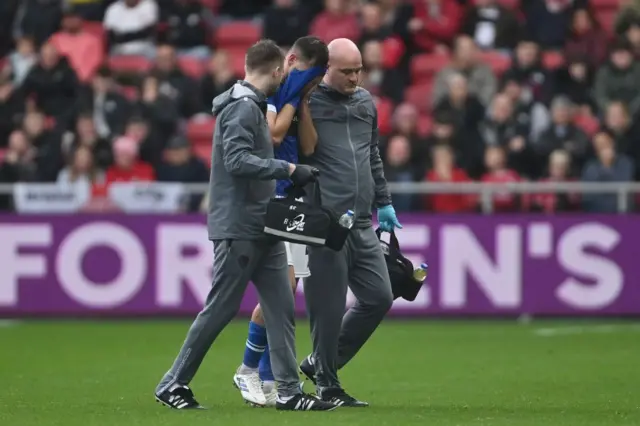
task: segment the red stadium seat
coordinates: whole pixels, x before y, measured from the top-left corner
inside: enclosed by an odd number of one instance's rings
[[[197,157],[201,159],[210,167],[212,162],[212,144],[211,143],[207,144],[194,145],[192,148],[194,153]]]
[[[205,72],[205,64],[201,60],[194,58],[185,56],[178,59],[178,63],[181,70],[187,75],[194,79],[199,80]]]
[[[205,7],[214,12],[217,12],[221,2],[221,0],[200,0],[200,3]]]
[[[382,46],[382,54],[383,62],[382,64],[384,68],[391,69],[397,67],[401,59],[405,52],[405,47],[401,39],[397,37],[389,37],[383,41]]]
[[[146,73],[151,69],[152,65],[151,61],[145,57],[141,56],[133,56],[124,55],[120,56],[113,56],[109,57],[108,62],[110,67],[114,72],[133,73]]]
[[[231,22],[220,26],[214,34],[215,40],[215,46],[218,48],[241,47],[246,49],[260,39],[262,34],[262,29],[260,26],[247,22]]]
[[[450,63],[450,56],[443,54],[421,54],[413,57],[411,61],[411,79],[413,84],[423,83],[424,81],[432,79],[434,75],[438,73],[441,69]]]
[[[557,51],[547,51],[542,53],[542,63],[544,68],[551,70],[555,70],[562,67],[564,65],[565,61],[563,54]]]
[[[246,48],[237,48],[235,49],[227,49],[227,54],[228,52],[231,67],[234,75],[240,76],[244,76],[245,71],[244,71]]]
[[[509,69],[511,65],[511,58],[504,54],[494,51],[485,51],[479,53],[479,60],[485,63],[490,66],[494,73],[498,76],[502,75],[505,71]]]
[[[430,115],[424,114],[420,114],[419,119],[418,117],[417,130],[419,135],[423,137],[424,137],[428,136],[431,130],[433,121]]]
[[[617,10],[620,4],[619,0],[590,0],[589,4],[593,9],[597,10],[606,9],[610,9]]]
[[[376,104],[378,115],[378,127],[380,134],[385,136],[391,133],[392,127],[392,116],[394,107],[393,102],[388,99],[384,98],[377,98]]]
[[[7,150],[5,149],[1,149],[0,147],[0,163],[1,165],[3,161],[5,156],[6,156]]]
[[[596,15],[597,20],[603,29],[609,34],[614,34],[614,29],[615,19],[618,13],[616,9],[606,9],[604,10],[599,10]]]
[[[130,101],[136,101],[139,99],[139,95],[138,88],[134,86],[120,86],[120,93],[124,96]]]
[[[405,101],[413,105],[422,113],[428,113],[431,109],[431,96],[433,84],[429,83],[425,84],[420,84],[411,86],[405,90],[405,95],[404,97]]]
[[[574,120],[574,124],[579,128],[583,130],[588,136],[592,136],[598,131],[600,127],[600,123],[598,119],[591,115],[585,114],[581,114],[576,116]]]
[[[201,145],[210,145],[211,143],[215,125],[215,119],[212,117],[201,118],[203,117],[196,117],[188,122],[186,132],[187,137],[194,146]]]

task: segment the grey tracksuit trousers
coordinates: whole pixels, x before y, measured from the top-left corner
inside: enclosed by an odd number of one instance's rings
[[[222,240],[214,242],[214,251],[215,261],[212,287],[203,309],[198,315],[188,332],[186,339],[172,367],[164,376],[156,389],[158,395],[176,383],[186,385],[192,380],[209,349],[219,334],[238,312],[246,288],[250,279],[257,288],[266,323],[273,374],[278,385],[278,391],[281,396],[291,396],[300,392],[295,349],[294,300],[290,287],[285,247],[283,242],[274,243],[263,240]]]
[[[379,241],[372,227],[352,229],[343,249],[337,252],[327,248],[309,248],[309,264],[311,276],[304,279],[304,291],[311,325],[318,389],[341,387],[336,372],[352,359],[373,333],[391,307],[393,300],[392,290],[384,257]],[[351,289],[357,300],[354,306],[345,314],[347,288]]]

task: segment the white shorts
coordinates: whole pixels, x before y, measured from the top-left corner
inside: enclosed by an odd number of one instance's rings
[[[306,246],[304,245],[292,243],[285,241],[286,253],[287,255],[288,265],[294,267],[295,278],[302,278],[310,276],[310,271],[308,265],[308,256],[306,253]]]

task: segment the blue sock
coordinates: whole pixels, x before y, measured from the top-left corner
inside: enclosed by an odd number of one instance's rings
[[[267,343],[267,336],[265,328],[253,322],[250,322],[249,327],[249,331],[244,354],[243,364],[247,367],[255,369],[258,368],[260,360],[264,353]]]
[[[273,373],[271,368],[270,357],[269,349],[267,345],[259,363],[259,376],[262,381],[274,381]]]

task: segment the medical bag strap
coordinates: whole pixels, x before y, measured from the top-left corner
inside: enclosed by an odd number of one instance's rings
[[[399,252],[399,243],[394,231],[390,231],[390,246],[398,250]],[[376,235],[380,241],[382,234],[382,229],[378,227],[375,231]]]

